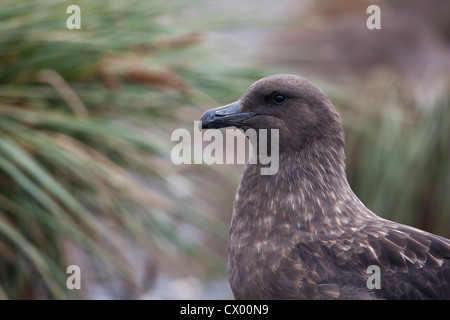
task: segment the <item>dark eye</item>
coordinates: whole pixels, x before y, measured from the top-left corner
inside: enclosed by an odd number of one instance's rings
[[[279,95],[276,95],[273,99],[273,101],[277,104],[282,104],[285,100],[286,99],[285,96],[281,95],[277,94]]]

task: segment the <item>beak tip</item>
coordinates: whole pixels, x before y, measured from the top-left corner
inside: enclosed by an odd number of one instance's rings
[[[212,120],[214,116],[214,112],[213,109],[205,112],[201,117],[199,123],[199,129],[200,131],[204,129],[208,128],[208,125]]]
[[[207,122],[204,120],[200,120],[199,124],[198,125],[199,132],[200,131],[204,130],[202,129],[207,129]]]
[[[255,114],[251,112],[244,112],[244,113],[240,111],[240,100],[237,101],[232,103],[224,106],[208,110],[201,116],[199,126],[200,131],[209,128],[213,129],[217,129],[225,127],[235,126],[237,127],[242,126],[242,121],[246,120]]]

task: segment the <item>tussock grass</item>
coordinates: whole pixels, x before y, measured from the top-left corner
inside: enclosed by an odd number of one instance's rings
[[[171,129],[182,126],[189,129],[202,112],[199,104],[218,105],[220,100],[241,93],[239,83],[225,85],[233,74],[243,81],[252,78],[252,73],[210,63],[200,48],[202,40],[198,26],[200,17],[183,14],[187,5],[179,1],[77,1],[81,9],[82,30],[67,30],[66,2],[48,0],[42,2],[6,1],[1,4],[0,17],[0,132],[0,297],[5,298],[50,298],[93,297],[89,290],[71,291],[66,288],[66,267],[71,264],[84,264],[71,250],[81,250],[87,258],[98,262],[97,281],[109,269],[132,290],[128,295],[111,292],[111,297],[133,297],[150,286],[155,275],[152,271],[143,284],[132,264],[137,262],[127,256],[117,239],[125,239],[144,252],[146,268],[152,270],[162,261],[170,261],[174,268],[196,270],[198,274],[208,274],[224,268],[224,256],[217,256],[215,248],[225,243],[228,226],[217,213],[221,209],[213,202],[202,199],[204,192],[201,184],[194,182],[210,176],[215,181],[209,187],[219,193],[224,185],[231,185],[230,175],[226,178],[210,167],[204,172],[170,163],[170,152],[173,144],[170,140]],[[103,281],[115,282],[115,277]],[[211,79],[213,72],[220,73]],[[208,210],[212,215],[202,214]],[[190,257],[183,260],[180,255]]]

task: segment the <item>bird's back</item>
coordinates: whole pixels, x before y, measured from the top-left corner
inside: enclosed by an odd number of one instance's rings
[[[302,264],[309,266],[311,271],[306,277],[315,281],[318,288],[329,285],[328,295],[334,286],[334,295],[339,299],[450,299],[450,240],[413,228],[379,218],[374,220],[363,228],[353,233],[349,230],[344,234],[334,238],[329,236],[320,236],[311,242],[299,243],[291,254],[298,257]],[[329,298],[319,291],[314,298]]]
[[[278,228],[273,226],[274,232],[263,241],[256,235],[241,238],[242,232],[238,235],[232,234],[230,240],[230,255],[229,266],[231,287],[237,299],[450,299],[450,240],[410,227],[376,217],[361,229],[356,229],[353,225],[341,226],[343,233],[336,235],[324,233],[312,234],[293,228],[293,233],[286,233],[286,237],[281,237]]]

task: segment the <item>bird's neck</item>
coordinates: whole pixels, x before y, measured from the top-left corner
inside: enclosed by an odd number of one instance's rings
[[[265,219],[276,224],[288,224],[304,231],[314,233],[329,232],[333,229],[339,230],[342,224],[350,223],[356,219],[364,217],[370,212],[359,200],[350,188],[345,174],[344,153],[344,148],[332,148],[328,145],[322,145],[318,143],[295,152],[279,154],[279,170],[275,175],[259,175],[261,164],[247,164],[236,196],[235,215],[245,214],[249,216],[243,219],[253,219],[260,222]],[[245,209],[250,203],[240,203],[238,199],[245,199],[258,209],[251,212]],[[267,215],[262,218],[261,214]]]

